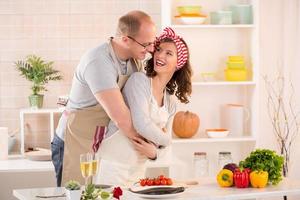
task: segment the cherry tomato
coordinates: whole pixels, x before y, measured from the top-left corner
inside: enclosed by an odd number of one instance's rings
[[[165,178],[164,175],[160,175],[158,178],[161,180],[163,180]]]
[[[148,179],[146,182],[147,187],[148,186],[152,186],[153,184],[153,180],[152,179]]]
[[[173,183],[172,179],[171,178],[167,178],[166,182],[167,180],[167,185],[172,185]]]
[[[161,179],[160,182],[161,185],[167,185],[167,181],[165,179]]]
[[[145,179],[141,179],[140,181],[140,185],[143,186],[147,185],[146,184],[146,180]]]
[[[158,178],[157,179],[156,178],[154,182],[155,184],[156,185],[160,185],[160,179]]]

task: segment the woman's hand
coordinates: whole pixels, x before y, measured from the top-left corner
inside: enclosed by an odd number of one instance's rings
[[[144,155],[150,159],[156,159],[156,153],[157,148],[156,145],[151,142],[146,141],[143,139],[138,137],[134,137],[136,138],[132,139],[132,142],[135,149],[136,150],[143,155]]]

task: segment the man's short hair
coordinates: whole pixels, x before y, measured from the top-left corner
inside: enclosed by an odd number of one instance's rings
[[[147,14],[145,12],[136,10],[137,11],[132,11],[128,13],[120,18],[119,19],[117,31],[117,36],[124,35],[128,35],[133,37],[137,35],[141,26],[142,22],[148,22],[153,23],[151,17]]]

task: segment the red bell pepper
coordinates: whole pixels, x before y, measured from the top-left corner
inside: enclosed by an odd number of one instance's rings
[[[237,168],[234,172],[233,179],[234,179],[234,183],[237,188],[247,188],[249,185],[250,180],[249,175],[251,171],[252,170],[245,168],[247,169],[240,170],[242,169]]]

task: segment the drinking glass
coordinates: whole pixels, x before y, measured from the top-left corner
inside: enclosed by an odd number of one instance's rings
[[[85,180],[85,184],[87,187],[88,183],[88,180],[89,178],[92,174],[92,158],[91,154],[87,153],[85,154],[80,154],[80,168],[82,175]]]
[[[91,172],[91,174],[93,178],[97,175],[98,170],[99,166],[99,159],[94,152],[93,154],[92,152],[91,157],[91,169],[92,167]]]

